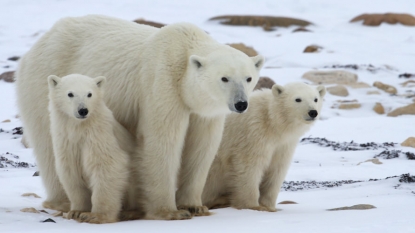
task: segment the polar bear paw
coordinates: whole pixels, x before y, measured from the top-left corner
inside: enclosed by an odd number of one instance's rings
[[[58,202],[44,201],[42,205],[43,205],[44,208],[51,209],[64,212],[68,212],[70,209],[70,203],[66,201],[62,202]]]
[[[120,221],[126,221],[135,220],[144,219],[145,215],[146,214],[142,211],[136,210],[138,211],[133,210],[135,211],[121,211],[120,215],[119,216]]]
[[[254,207],[249,207],[248,209],[259,211],[273,212],[277,212],[277,209],[274,207],[260,206],[256,206]]]
[[[107,214],[100,213],[96,213],[81,211],[69,211],[66,216],[67,219],[73,219],[79,222],[83,222],[96,224],[111,223],[117,222],[118,218],[111,216]]]
[[[178,206],[177,208],[180,210],[186,210],[190,212],[193,216],[208,216],[212,214],[209,211],[208,207],[204,206]]]
[[[159,211],[153,214],[151,213],[147,213],[146,218],[146,219],[165,220],[183,220],[190,219],[192,218],[192,214],[189,211],[185,210],[177,210],[173,211],[169,210],[161,210],[163,211]]]

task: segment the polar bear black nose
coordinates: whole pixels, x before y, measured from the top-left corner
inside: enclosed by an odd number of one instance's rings
[[[318,114],[319,113],[315,110],[310,110],[308,113],[308,114],[311,118],[315,118]]]
[[[81,108],[78,112],[80,116],[86,116],[88,113],[88,109],[86,108]]]
[[[236,110],[239,112],[242,112],[246,110],[248,106],[248,102],[244,101],[245,102],[238,102],[234,105]]]

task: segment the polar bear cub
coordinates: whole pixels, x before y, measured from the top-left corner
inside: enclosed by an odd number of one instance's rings
[[[290,83],[284,86],[275,84],[271,89],[262,90],[254,92],[250,99],[250,108],[245,114],[232,114],[227,117],[223,136],[219,151],[210,169],[208,177],[203,194],[203,204],[210,208],[229,206],[239,209],[248,209],[276,212],[276,202],[279,191],[287,172],[296,147],[300,138],[315,122],[319,117],[319,112],[321,111],[323,98],[326,92],[324,86],[313,87],[303,83]]]
[[[134,140],[129,134],[114,118],[112,113],[106,106],[103,99],[103,88],[106,78],[101,76],[93,78],[77,74],[72,74],[62,78],[52,75],[48,77],[49,91],[49,107],[51,123],[51,131],[57,174],[70,201],[70,209],[67,218],[89,223],[105,223],[116,222],[122,206],[122,199],[125,194],[128,180],[128,166],[129,160],[128,149],[133,152],[134,148],[127,148],[134,144]]]

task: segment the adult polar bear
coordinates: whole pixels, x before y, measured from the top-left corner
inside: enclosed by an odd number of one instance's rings
[[[63,19],[57,22],[51,30],[44,35],[22,59],[17,74],[17,85],[18,105],[29,142],[33,147],[48,197],[43,206],[55,209],[68,210],[67,198],[56,175],[49,127],[50,121],[47,112],[47,77],[52,74],[62,76],[73,73],[81,73],[88,76],[106,76],[108,82],[105,101],[117,120],[134,134],[142,147],[137,153],[141,161],[137,165],[144,196],[144,209],[148,219],[182,219],[191,218],[190,211],[198,216],[208,214],[207,208],[202,205],[201,196],[208,171],[219,146],[223,130],[225,115],[231,111],[242,112],[247,108],[247,99],[258,80],[258,73],[264,62],[261,56],[250,58],[241,52],[226,45],[219,44],[202,30],[191,24],[185,23],[173,24],[160,29],[104,16],[91,15],[83,17]]]

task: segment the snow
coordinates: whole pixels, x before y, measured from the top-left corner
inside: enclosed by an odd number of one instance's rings
[[[345,69],[357,74],[360,80],[369,84],[379,81],[395,86],[402,95],[415,89],[398,85],[408,79],[398,78],[401,73],[415,73],[415,28],[401,25],[362,26],[361,22],[349,23],[350,19],[362,13],[383,13],[390,12],[415,14],[415,2],[406,0],[348,1],[314,0],[263,0],[259,1],[211,0],[192,1],[188,0],[167,1],[155,0],[92,0],[88,1],[76,0],[1,0],[0,5],[0,73],[16,70],[17,63],[6,59],[12,56],[21,56],[59,19],[66,16],[80,16],[91,13],[108,15],[130,20],[141,18],[162,23],[191,22],[206,30],[214,38],[222,43],[243,43],[254,48],[266,57],[266,64],[260,75],[270,77],[280,84],[302,80],[301,75],[310,70],[335,70],[325,66],[354,64],[361,65],[372,65],[380,69],[375,72]],[[277,201],[291,200],[299,203],[295,205],[276,205],[282,211],[271,213],[226,208],[213,211],[215,215],[182,221],[158,221],[142,220],[101,225],[93,225],[51,216],[52,210],[47,213],[23,213],[20,209],[30,207],[42,209],[41,204],[46,195],[40,179],[32,176],[38,167],[20,168],[0,168],[0,232],[115,232],[174,232],[187,231],[212,232],[415,232],[415,223],[413,219],[415,200],[415,184],[399,183],[398,178],[384,179],[390,176],[398,176],[405,173],[415,174],[415,162],[402,157],[388,160],[380,159],[383,164],[361,163],[380,153],[384,149],[361,151],[335,151],[328,147],[301,143],[298,147],[286,181],[322,181],[361,180],[365,181],[332,188],[322,188],[297,191],[281,191]],[[376,114],[372,109],[376,102],[382,103],[387,111],[412,103],[412,98],[393,96],[381,91],[381,95],[366,95],[367,91],[378,90],[373,88],[349,89],[349,97],[326,95],[321,120],[304,136],[319,137],[338,142],[377,143],[390,142],[398,143],[394,149],[415,153],[415,149],[399,146],[406,138],[415,136],[415,116],[388,117]],[[295,17],[313,22],[310,33],[291,33],[295,27],[279,28],[275,31],[267,32],[258,27],[228,26],[207,20],[212,17],[226,14],[266,15]],[[7,131],[21,126],[16,106],[14,85],[0,80],[0,122],[9,118],[10,123],[0,123],[0,128]],[[21,135],[2,132],[0,136],[0,155],[14,160],[35,164],[32,149],[26,149],[20,142]],[[359,110],[342,110],[330,108],[336,101],[357,99],[363,105]],[[326,211],[326,209],[356,204],[371,204],[378,208],[369,210]],[[322,46],[323,50],[315,55],[302,53],[305,47],[312,44]],[[21,197],[27,192],[36,193],[43,198]],[[57,223],[40,223],[47,218],[53,218]],[[20,156],[16,160],[6,152]]]

